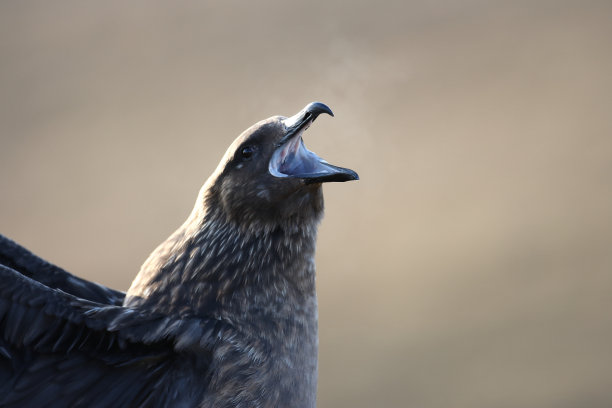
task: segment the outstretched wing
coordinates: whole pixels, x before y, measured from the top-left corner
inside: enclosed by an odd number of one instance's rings
[[[191,406],[200,399],[206,389],[206,374],[213,344],[223,330],[222,323],[214,319],[184,318],[147,314],[119,306],[110,306],[79,298],[69,293],[46,286],[8,267],[0,265],[0,407],[50,407],[79,406],[89,407],[174,406]]]
[[[0,264],[8,267],[30,278],[43,284],[48,287],[61,290],[80,298],[104,304],[115,305],[122,305],[126,293],[111,289],[93,282],[87,281],[77,277],[50,263],[38,257],[25,248],[0,234]]]

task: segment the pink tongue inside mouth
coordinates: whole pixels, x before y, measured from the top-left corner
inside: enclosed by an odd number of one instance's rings
[[[325,161],[312,152],[307,149],[304,144],[301,135],[297,135],[288,141],[278,150],[274,154],[270,162],[269,169],[270,173],[276,177],[303,176],[317,174],[324,174],[329,172],[329,169],[324,165]]]
[[[297,164],[300,149],[302,142],[301,136],[294,138],[285,144],[280,153],[280,164],[278,167],[278,171],[282,173],[287,174],[295,167],[300,167]]]
[[[329,174],[331,171],[326,162],[314,153],[308,150],[304,144],[302,137],[303,132],[312,124],[312,119],[308,123],[280,147],[273,155],[269,163],[269,173],[276,177],[312,177],[316,175],[322,175]]]

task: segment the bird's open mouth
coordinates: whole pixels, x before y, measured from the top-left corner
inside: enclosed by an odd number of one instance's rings
[[[305,181],[305,183],[340,182],[354,180],[358,180],[358,174],[352,170],[332,165],[306,148],[302,138],[303,133],[322,112],[333,116],[331,109],[322,103],[312,102],[297,114],[283,121],[287,129],[286,134],[281,140],[269,163],[269,173],[276,177],[284,177],[299,178]]]

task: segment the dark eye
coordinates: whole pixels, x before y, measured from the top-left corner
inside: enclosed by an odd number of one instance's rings
[[[242,148],[240,152],[243,159],[248,159],[252,157],[252,156],[257,150],[256,146],[246,146]]]

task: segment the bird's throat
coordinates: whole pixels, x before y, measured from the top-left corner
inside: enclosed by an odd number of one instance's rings
[[[297,305],[315,296],[315,282],[314,253],[318,221],[293,227],[289,224],[253,231],[227,221],[227,217],[220,214],[202,213],[198,216],[193,216],[153,252],[143,265],[127,294],[125,305],[131,307],[145,307],[165,314],[184,313],[221,317],[227,314],[235,317],[237,313],[246,317],[249,313],[284,313],[282,305],[288,302]]]

